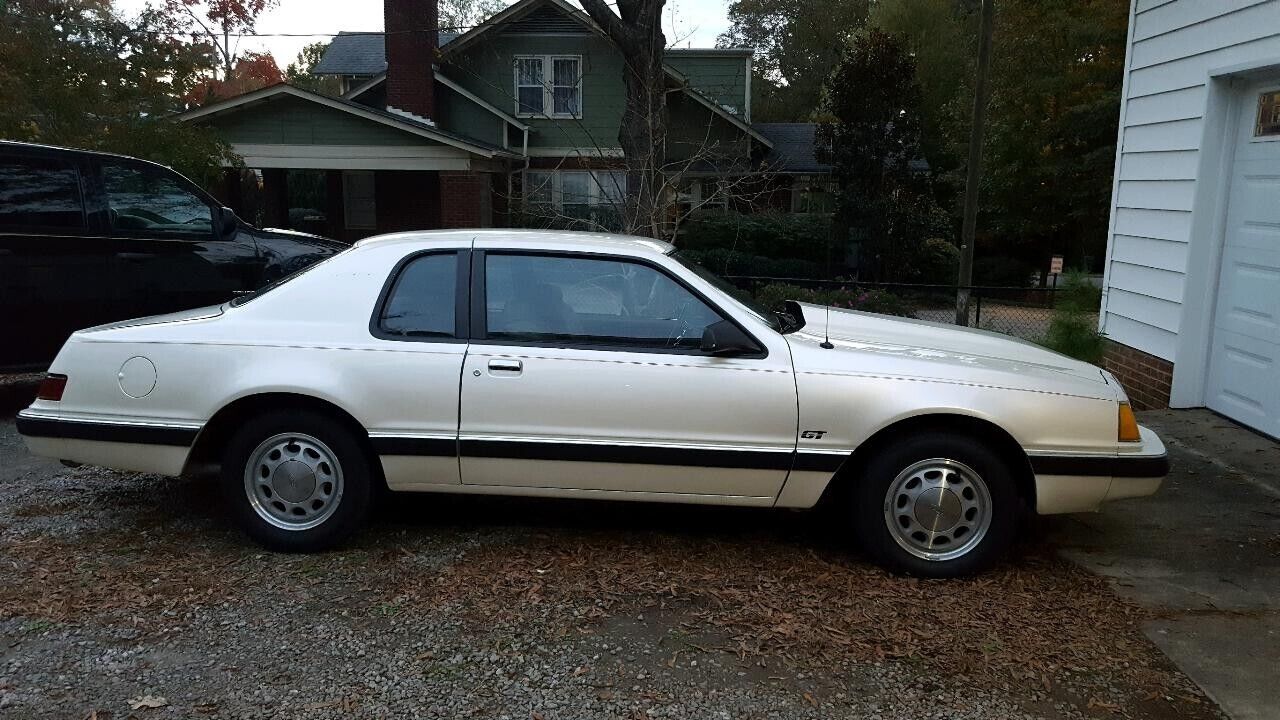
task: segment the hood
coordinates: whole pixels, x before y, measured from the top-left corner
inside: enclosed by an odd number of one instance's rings
[[[91,334],[132,327],[174,323],[188,321],[212,319],[222,315],[225,308],[225,304],[198,308],[177,312],[120,321],[80,330],[74,334],[78,335]]]
[[[332,250],[338,251],[349,248],[350,244],[331,239],[320,235],[283,228],[262,228],[253,230],[260,240],[268,240],[273,238],[286,239],[295,243],[312,246],[317,249]]]
[[[1098,367],[1069,357],[1024,340],[988,331],[940,323],[831,308],[829,326],[826,317],[828,307],[802,303],[806,326],[794,335],[821,342],[824,338],[824,329],[838,350],[867,354],[885,359],[885,369],[890,372],[895,364],[920,363],[920,369],[939,363],[967,372],[976,381],[978,375],[1000,374],[1007,377],[1001,384],[1047,390],[1044,381],[1060,378],[1078,386],[1080,382],[1099,386],[1096,392],[1109,396],[1114,395],[1115,389],[1106,390],[1110,383]]]

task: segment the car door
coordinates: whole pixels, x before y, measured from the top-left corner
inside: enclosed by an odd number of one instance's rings
[[[366,386],[361,394],[370,407],[366,415],[372,448],[378,455],[388,486],[394,490],[410,490],[460,484],[457,444],[459,379],[467,347],[469,251],[458,247],[418,251],[397,259],[377,303],[369,328],[374,342],[362,363]]]
[[[463,370],[459,430],[462,480],[464,484],[645,493],[674,501],[683,496],[736,496],[736,502],[771,504],[786,479],[796,441],[797,405],[790,358],[781,336],[767,337],[757,329],[759,352],[736,357],[707,356],[699,348],[704,328],[729,316],[672,271],[655,262],[632,257],[486,250],[473,253],[472,339]]]
[[[222,236],[214,221],[218,208],[211,200],[188,185],[184,179],[166,168],[124,159],[102,159],[97,165],[106,225],[114,251],[112,261],[120,292],[117,302],[122,318],[159,314],[219,303],[231,299],[237,291],[254,289],[261,266],[255,246],[232,233]]]
[[[72,153],[44,153],[30,149],[0,148],[0,309],[0,366],[47,365],[72,331],[111,321],[113,285],[108,260],[110,248],[89,226],[84,205],[83,168],[78,158]]]

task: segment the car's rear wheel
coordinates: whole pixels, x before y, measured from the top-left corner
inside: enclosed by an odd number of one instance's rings
[[[1012,544],[1017,524],[1019,500],[1015,480],[1006,460],[982,442],[960,435],[928,433],[893,444],[869,460],[853,494],[855,529],[863,547],[877,562],[894,571],[926,577],[956,577],[980,571],[994,563]]]
[[[256,541],[275,551],[306,552],[326,549],[343,541],[362,525],[369,511],[372,485],[369,459],[360,444],[341,423],[321,414],[303,411],[281,411],[260,416],[245,423],[228,442],[222,465],[223,494],[237,523]]]

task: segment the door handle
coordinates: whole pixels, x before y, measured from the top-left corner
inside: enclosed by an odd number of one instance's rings
[[[505,372],[518,373],[522,371],[522,361],[511,359],[494,359],[489,361],[488,366],[489,370],[495,372]]]

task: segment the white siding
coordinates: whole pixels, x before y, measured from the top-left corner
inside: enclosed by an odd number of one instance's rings
[[[1269,57],[1280,63],[1280,0],[1134,0],[1116,183],[1113,202],[1103,331],[1116,341],[1173,361],[1183,295],[1185,279],[1207,98],[1208,72]]]

